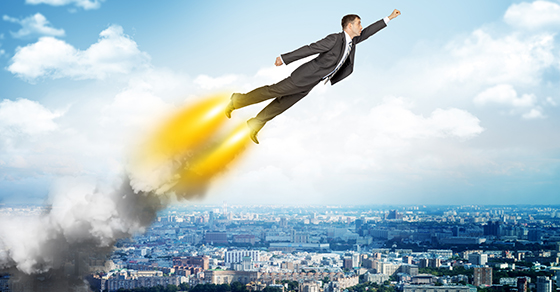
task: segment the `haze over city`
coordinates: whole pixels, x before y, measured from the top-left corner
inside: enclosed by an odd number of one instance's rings
[[[560,134],[560,49],[560,0],[514,1],[361,1],[233,1],[59,0],[0,1],[0,279],[0,292],[46,291],[287,292],[550,292],[560,289]],[[335,86],[320,84],[292,108],[267,123],[254,145],[245,122],[261,109],[253,106],[235,109],[230,120],[226,104],[233,91],[241,93],[282,80],[311,57],[278,67],[278,56],[341,31],[341,16],[357,13],[364,27],[377,21],[384,28],[354,48],[353,74]]]

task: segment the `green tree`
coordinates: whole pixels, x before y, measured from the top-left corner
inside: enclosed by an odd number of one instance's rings
[[[268,286],[266,287],[261,291],[266,292],[280,292],[282,291],[281,288],[277,287],[272,287]]]
[[[232,282],[230,286],[231,286],[231,292],[246,292],[248,291],[245,285],[241,283],[236,281],[237,282]]]

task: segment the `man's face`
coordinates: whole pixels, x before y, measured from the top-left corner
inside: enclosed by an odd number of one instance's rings
[[[356,18],[354,21],[349,24],[349,29],[351,33],[348,34],[352,37],[352,38],[361,34],[362,29],[361,20],[360,18]]]

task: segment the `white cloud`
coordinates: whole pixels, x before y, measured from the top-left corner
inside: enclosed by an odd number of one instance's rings
[[[45,133],[56,130],[58,127],[54,120],[65,113],[62,111],[52,111],[33,101],[25,99],[19,99],[15,101],[3,100],[0,104],[0,130],[4,135],[8,132],[32,135]]]
[[[394,99],[386,99],[384,103],[372,109],[367,117],[361,123],[371,130],[367,132],[379,135],[401,139],[411,139],[445,137],[471,138],[485,131],[480,125],[480,120],[466,111],[454,108],[448,109],[435,109],[427,119],[421,115],[414,114],[410,109],[412,105],[406,102],[401,98]]]
[[[238,78],[238,76],[231,74],[215,78],[205,75],[199,75],[194,81],[194,83],[200,86],[201,88],[210,90],[224,87],[224,86],[233,84]]]
[[[513,107],[532,107],[536,102],[536,96],[532,94],[525,94],[519,97],[515,89],[509,84],[500,84],[493,87],[487,89],[477,95],[474,99],[474,104],[482,106],[493,103],[505,105]]]
[[[78,7],[80,7],[86,10],[94,9],[98,9],[105,0],[25,0],[26,4],[30,4],[34,5],[41,4],[45,4],[55,6],[61,6],[68,5],[72,4]]]
[[[438,75],[443,77],[443,82],[455,81],[486,85],[505,83],[536,85],[541,81],[542,70],[555,64],[554,43],[554,34],[545,33],[527,36],[522,36],[514,33],[501,37],[494,37],[486,31],[480,29],[475,31],[466,40],[451,42],[446,48],[450,55],[450,60],[441,55],[441,60],[446,60]]]
[[[40,77],[49,77],[54,79],[66,77],[76,79],[104,79],[113,74],[126,74],[137,68],[143,68],[148,67],[150,58],[148,54],[139,50],[137,44],[129,37],[123,33],[122,27],[114,25],[101,32],[98,42],[92,45],[87,49],[82,51],[63,41],[50,37],[42,37],[36,43],[17,49],[8,70],[23,79],[32,81]]]
[[[560,6],[559,4],[547,1],[535,1],[531,3],[523,2],[518,4],[514,4],[509,7],[504,16],[504,21],[514,27],[521,29],[535,29],[549,27],[556,28],[560,28]]]
[[[547,117],[543,115],[542,111],[538,108],[533,108],[535,109],[531,109],[530,112],[526,113],[522,115],[522,118],[527,119],[542,119]]]
[[[555,100],[551,97],[547,97],[546,102],[549,105],[553,106],[557,106],[557,104]]]
[[[31,36],[64,36],[66,32],[62,29],[56,29],[50,26],[50,23],[42,14],[38,13],[28,17],[21,20],[4,15],[2,20],[6,21],[19,24],[23,27],[19,31],[15,32],[10,32],[14,38],[25,38]]]
[[[0,57],[1,57],[6,54],[5,51],[6,50],[1,49],[2,45],[2,43],[0,43]],[[0,40],[4,39],[4,34],[0,34]]]

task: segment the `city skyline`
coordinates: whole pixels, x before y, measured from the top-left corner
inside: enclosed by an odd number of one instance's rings
[[[392,3],[365,1],[339,7],[336,1],[214,2],[210,3],[97,0],[39,1],[1,1],[0,38],[0,176],[0,203],[38,203],[54,201],[61,184],[97,184],[99,189],[110,190],[125,177],[128,155],[143,136],[173,110],[216,93],[244,91],[280,80],[299,64],[275,68],[273,64],[276,56],[340,31],[340,18],[346,13],[357,13],[365,26],[389,15],[394,8],[403,13],[357,48],[355,70],[351,77],[334,87],[318,85],[307,98],[267,125],[260,135],[261,145],[251,145],[242,161],[233,166],[199,199],[188,203],[291,204],[510,204],[560,205],[559,114],[560,70],[559,38],[555,33],[560,27],[560,1],[434,1],[426,4],[411,0]],[[256,113],[253,107],[234,112],[234,119],[244,121]],[[297,5],[299,9],[282,9]]]

